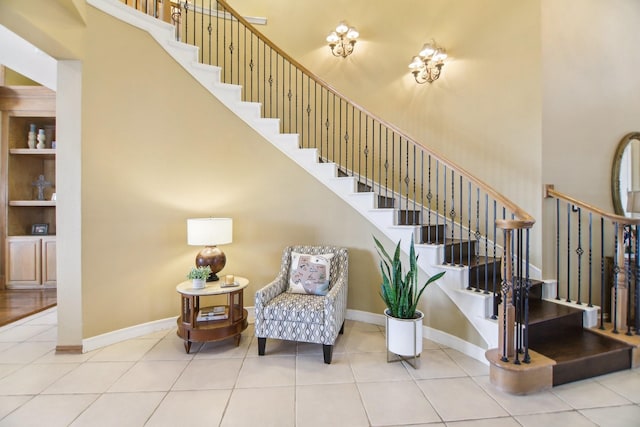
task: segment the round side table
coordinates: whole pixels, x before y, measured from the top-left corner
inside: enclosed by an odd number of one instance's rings
[[[223,287],[221,281],[207,282],[205,288],[199,289],[193,289],[191,280],[177,284],[176,289],[181,297],[181,313],[177,320],[177,334],[184,340],[185,350],[189,354],[192,342],[202,342],[223,340],[234,336],[237,347],[240,342],[241,334],[248,326],[247,318],[248,314],[243,305],[243,290],[249,285],[249,280],[243,277],[235,276],[236,286]],[[200,296],[227,295],[227,304],[222,306],[226,314],[226,318],[211,320],[202,317],[198,320],[201,311],[208,311],[213,307],[200,307]]]

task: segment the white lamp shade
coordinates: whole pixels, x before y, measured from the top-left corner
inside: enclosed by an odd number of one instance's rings
[[[212,246],[232,243],[232,218],[195,218],[187,220],[187,236],[189,245],[200,246]]]

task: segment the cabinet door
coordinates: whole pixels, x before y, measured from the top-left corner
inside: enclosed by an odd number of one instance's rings
[[[41,285],[41,239],[37,239],[14,237],[9,237],[7,240],[7,263],[6,267],[7,281],[8,285]]]
[[[45,285],[56,285],[56,242],[55,237],[42,238],[42,283]]]

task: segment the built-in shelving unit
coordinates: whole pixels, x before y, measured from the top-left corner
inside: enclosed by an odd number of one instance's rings
[[[0,100],[2,156],[0,201],[5,212],[0,224],[2,231],[4,268],[2,272],[3,284],[8,288],[37,288],[56,285],[55,263],[56,247],[56,210],[55,191],[56,151],[53,144],[56,139],[55,93],[45,88],[39,87],[21,86],[17,87],[0,87]],[[33,127],[37,132],[42,129],[46,137],[45,148],[32,148],[29,143],[29,132]],[[46,183],[40,197],[37,183],[40,178]]]

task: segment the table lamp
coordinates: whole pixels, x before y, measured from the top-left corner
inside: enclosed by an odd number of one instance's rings
[[[209,266],[212,270],[207,282],[219,280],[217,273],[223,269],[226,263],[226,257],[223,251],[219,249],[216,245],[228,244],[232,242],[232,218],[195,218],[187,220],[187,231],[188,245],[205,246],[198,254],[195,261],[196,266]]]

